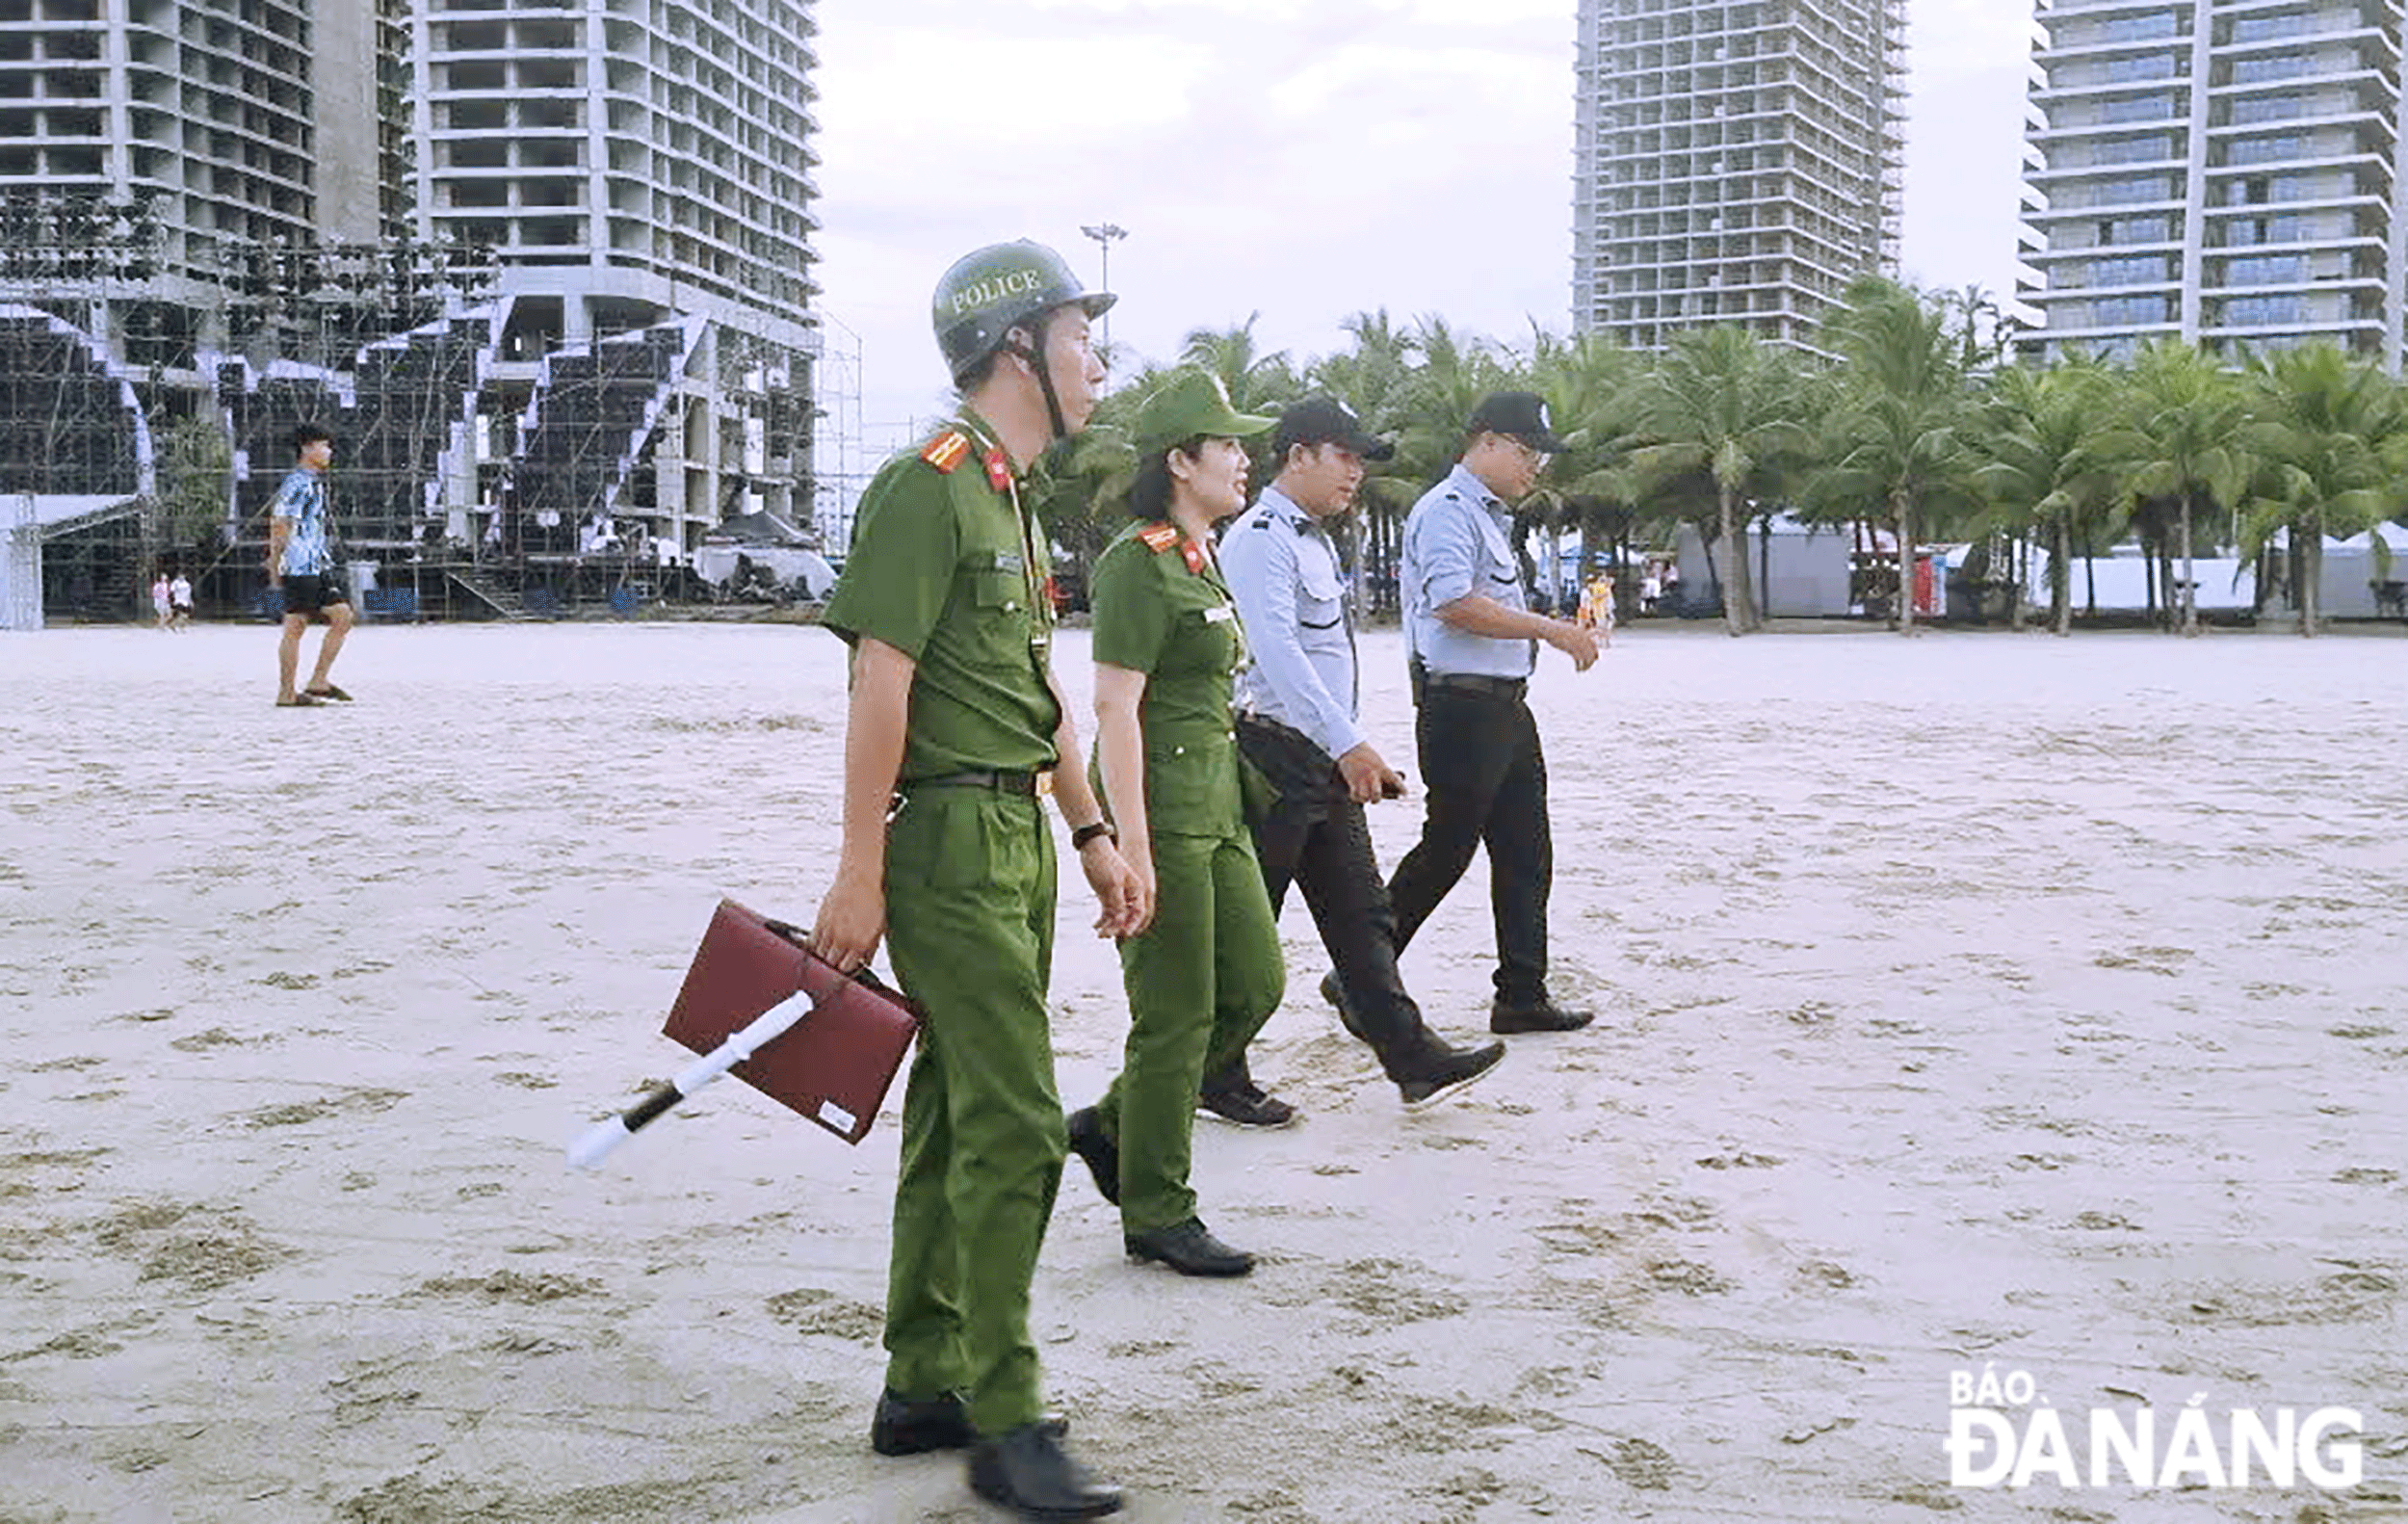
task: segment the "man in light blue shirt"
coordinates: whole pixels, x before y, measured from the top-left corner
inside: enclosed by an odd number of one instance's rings
[[[1553,876],[1543,749],[1526,696],[1539,643],[1559,648],[1584,672],[1598,659],[1599,642],[1594,630],[1532,613],[1511,537],[1510,505],[1530,493],[1551,455],[1561,450],[1543,400],[1528,392],[1500,392],[1483,400],[1468,424],[1466,450],[1450,474],[1418,501],[1405,525],[1400,577],[1417,714],[1417,744],[1427,797],[1424,834],[1390,880],[1399,954],[1460,878],[1479,846],[1488,850],[1498,954],[1490,1030],[1499,1034],[1571,1030],[1587,1024],[1591,1014],[1558,1008],[1547,994],[1547,905]]]
[[[1350,1030],[1373,1046],[1406,1104],[1419,1105],[1482,1075],[1504,1057],[1501,1043],[1460,1050],[1429,1032],[1397,972],[1394,921],[1362,810],[1365,803],[1402,796],[1405,784],[1366,739],[1357,720],[1356,654],[1343,568],[1327,524],[1351,505],[1369,460],[1389,459],[1394,447],[1365,432],[1355,415],[1334,400],[1314,397],[1285,410],[1273,437],[1277,478],[1224,535],[1219,554],[1254,659],[1237,679],[1238,735],[1242,754],[1273,785],[1277,802],[1251,829],[1272,906],[1278,908],[1292,880],[1300,888],[1337,968],[1321,985]],[[1294,1119],[1294,1108],[1260,1090],[1242,1053],[1228,1068],[1205,1077],[1202,1104],[1217,1116],[1251,1125],[1279,1125]]]

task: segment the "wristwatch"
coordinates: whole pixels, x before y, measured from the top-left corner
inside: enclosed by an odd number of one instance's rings
[[[1087,844],[1100,837],[1108,837],[1115,843],[1119,840],[1115,826],[1107,820],[1099,820],[1088,825],[1076,828],[1071,835],[1071,843],[1075,851],[1083,851]]]

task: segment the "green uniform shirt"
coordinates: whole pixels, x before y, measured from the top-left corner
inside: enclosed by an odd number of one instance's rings
[[[916,662],[901,783],[972,770],[1043,771],[1056,765],[1060,709],[1045,677],[1052,620],[1045,538],[1017,504],[1005,460],[985,427],[966,415],[917,452],[897,457],[882,467],[861,499],[847,565],[824,612],[824,622],[851,643],[868,636],[900,649]]]
[[[1245,645],[1235,604],[1216,564],[1204,558],[1192,569],[1180,540],[1162,526],[1133,525],[1109,544],[1097,561],[1090,581],[1094,661],[1148,675],[1139,709],[1147,818],[1152,834],[1224,836],[1244,834],[1232,715],[1233,675],[1245,661]]]

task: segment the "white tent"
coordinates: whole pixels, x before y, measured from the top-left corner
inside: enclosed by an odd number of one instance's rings
[[[2378,525],[2374,532],[2343,539],[2324,539],[2317,589],[2319,617],[2369,618],[2400,614],[2396,605],[2385,609],[2376,584],[2399,583],[2408,578],[2408,529],[2389,522]],[[2374,542],[2379,534],[2386,553],[2378,554]]]
[[[2093,607],[2092,591],[2095,586],[2095,608],[2102,613],[2143,613],[2149,606],[2150,564],[2135,545],[2125,545],[2088,560],[2076,556],[2069,561],[2069,594],[2072,607],[2079,616]],[[2192,563],[2196,586],[2195,606],[2202,614],[2251,610],[2256,600],[2254,565],[2233,558],[2199,558]],[[2036,546],[2031,553],[2031,578],[2025,591],[2027,604],[2046,611],[2050,603],[2049,554]],[[2158,607],[2167,606],[2168,589],[2158,589]],[[2175,576],[2181,575],[2181,561],[2174,561]]]
[[[1845,617],[1850,614],[1852,531],[1846,526],[1810,525],[1785,512],[1770,517],[1770,546],[1765,546],[1765,522],[1742,535],[1748,569],[1757,584],[1757,597],[1767,617]],[[1727,585],[1730,575],[1729,548],[1718,537],[1713,547],[1714,576],[1710,576],[1703,539],[1686,523],[1679,532],[1677,550],[1684,598],[1699,602],[1711,601],[1717,579]]]

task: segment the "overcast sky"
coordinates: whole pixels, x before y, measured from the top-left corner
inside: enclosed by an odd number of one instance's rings
[[[931,283],[953,258],[982,243],[1026,235],[1056,246],[1096,285],[1099,249],[1079,228],[1110,221],[1130,230],[1112,250],[1112,340],[1148,357],[1168,359],[1190,328],[1239,324],[1254,311],[1265,346],[1307,356],[1343,347],[1346,315],[1385,306],[1400,322],[1432,311],[1489,337],[1525,342],[1531,322],[1569,329],[1574,0],[820,0],[822,310],[860,338],[867,464],[947,406],[927,311]],[[1904,235],[1905,275],[1920,284],[2013,289],[2023,95],[2030,13],[2026,0],[1909,0],[1912,68]]]

